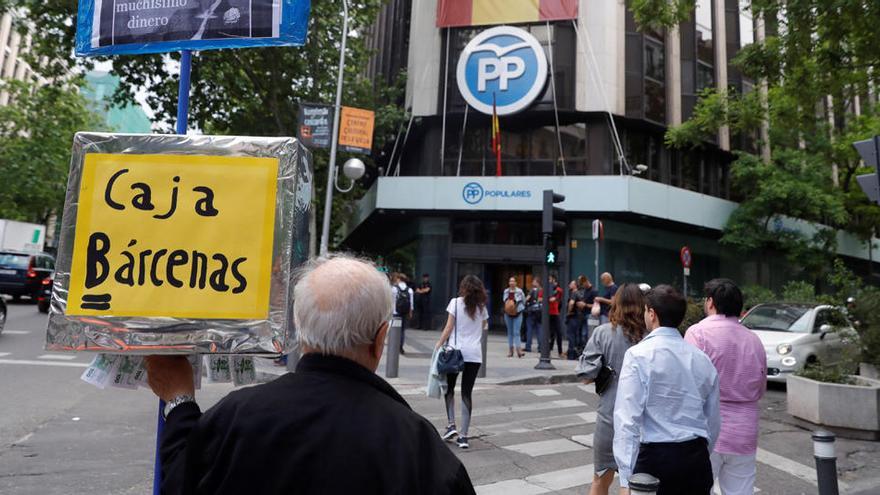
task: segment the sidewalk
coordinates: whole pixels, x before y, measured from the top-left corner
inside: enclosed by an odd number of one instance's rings
[[[536,344],[533,344],[533,351],[520,358],[507,358],[508,349],[506,335],[499,332],[491,332],[488,336],[486,364],[486,378],[478,378],[479,382],[487,384],[534,384],[572,382],[576,380],[574,372],[578,361],[559,359],[554,347],[551,361],[556,370],[534,370],[539,358]],[[397,389],[409,389],[425,385],[433,349],[440,335],[440,331],[429,331],[406,329],[405,354],[400,356],[398,378],[386,379]],[[282,366],[273,366],[271,360],[257,359],[256,364],[258,374],[278,376],[288,371]],[[386,358],[384,354],[376,373],[386,378]],[[273,378],[266,375],[261,381]],[[563,350],[568,349],[565,341]]]

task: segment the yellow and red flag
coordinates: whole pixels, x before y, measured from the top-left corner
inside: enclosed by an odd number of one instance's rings
[[[500,127],[495,100],[495,96],[493,93],[493,111],[491,128],[492,126],[492,149],[496,159],[496,176],[502,176],[501,157],[501,142]]]
[[[578,14],[578,0],[438,0],[437,19],[437,27],[454,27],[524,23],[575,19]]]

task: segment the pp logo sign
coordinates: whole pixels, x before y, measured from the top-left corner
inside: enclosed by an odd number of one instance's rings
[[[486,114],[493,114],[493,100],[499,115],[511,114],[522,110],[531,104],[543,91],[547,77],[547,60],[543,50],[538,41],[530,34],[522,29],[506,26],[501,26],[486,30],[474,37],[465,47],[458,62],[457,71],[457,81],[460,92],[467,103],[476,110]]]
[[[469,204],[474,205],[479,203],[483,198],[484,194],[484,190],[480,183],[472,182],[465,185],[462,192],[462,196],[464,201]]]

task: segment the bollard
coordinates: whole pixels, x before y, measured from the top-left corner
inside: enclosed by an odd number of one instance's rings
[[[814,449],[814,455],[816,462],[818,490],[819,495],[839,495],[837,475],[836,457],[835,448],[835,435],[829,431],[819,430],[813,433],[812,437]]]
[[[387,338],[386,378],[394,378],[398,377],[399,367],[399,355],[401,344],[401,321],[399,317],[394,317],[391,322]]]
[[[658,488],[659,490],[660,481],[651,475],[646,473],[636,473],[629,478],[629,486],[631,495],[656,495]]]
[[[482,357],[482,363],[477,376],[480,378],[485,378],[487,370],[487,350],[488,332],[488,328],[483,328],[482,333],[481,341]]]

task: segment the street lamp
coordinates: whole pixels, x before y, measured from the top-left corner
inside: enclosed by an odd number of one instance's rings
[[[331,210],[335,178],[337,173],[336,166],[336,159],[341,108],[341,102],[345,61],[346,45],[348,29],[348,0],[342,0],[343,8],[343,26],[341,34],[339,67],[338,68],[337,87],[334,111],[334,116],[327,182],[320,248],[319,252],[321,256],[327,255],[329,248],[329,237]]]
[[[337,168],[335,186],[338,191],[342,193],[347,193],[353,189],[356,181],[362,178],[365,174],[366,169],[363,161],[357,158],[351,158],[344,163],[343,168],[343,174],[351,181],[349,186],[346,188],[341,188],[338,183],[338,170]]]

